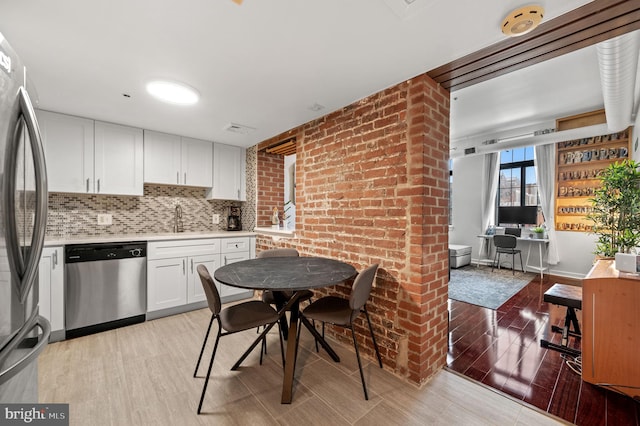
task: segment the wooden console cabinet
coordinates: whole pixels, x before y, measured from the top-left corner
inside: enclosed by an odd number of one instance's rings
[[[640,276],[617,271],[613,260],[598,260],[583,282],[583,292],[582,309],[583,313],[582,358],[582,379],[596,385],[608,387],[633,397],[640,396]]]

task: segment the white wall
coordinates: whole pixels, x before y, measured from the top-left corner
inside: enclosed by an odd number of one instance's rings
[[[457,158],[453,159],[453,181],[452,185],[453,219],[449,234],[449,244],[472,245],[472,263],[478,259],[481,239],[476,236],[485,232],[481,228],[481,205],[483,154]],[[557,234],[557,243],[560,262],[556,265],[551,265],[550,272],[555,275],[577,278],[583,278],[589,271],[593,263],[596,237],[585,233],[560,231]],[[532,245],[529,265],[539,265],[539,258],[536,246]],[[530,242],[519,242],[519,246],[523,251],[523,256],[525,263]],[[523,236],[528,233],[524,229]]]
[[[449,244],[472,245],[472,259],[477,259],[480,246],[480,239],[476,236],[485,232],[481,228],[481,200],[483,155],[453,158],[452,205],[453,203],[452,224],[449,234]]]

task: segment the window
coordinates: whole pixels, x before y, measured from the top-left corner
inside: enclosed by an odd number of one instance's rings
[[[498,199],[498,224],[524,225],[530,225],[540,223],[539,212],[539,199],[534,162],[534,147],[522,147],[501,151],[500,156],[500,169]]]

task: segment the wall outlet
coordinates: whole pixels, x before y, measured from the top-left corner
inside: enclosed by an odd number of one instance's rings
[[[213,214],[212,217],[212,224],[214,224],[215,225],[220,223],[220,215],[218,214]]]
[[[112,215],[110,214],[99,214],[98,213],[97,218],[98,225],[106,226],[108,225],[112,225]]]

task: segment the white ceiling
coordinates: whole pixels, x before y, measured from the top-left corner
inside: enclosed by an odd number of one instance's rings
[[[246,0],[240,7],[230,0],[115,0],[103,1],[71,0],[0,0],[0,30],[24,60],[39,94],[40,108],[235,145],[250,146],[381,90],[502,40],[500,24],[507,12],[526,3],[500,0],[416,0],[412,3],[399,0]],[[602,106],[600,86],[592,81],[599,71],[591,53],[579,52],[542,64],[452,93],[452,136],[453,140],[506,127],[516,127]],[[167,78],[187,83],[200,91],[201,101],[193,107],[180,107],[160,103],[147,96],[143,85],[152,78]],[[538,1],[546,10],[545,21],[585,4],[588,0]],[[250,135],[233,134],[223,129],[231,122],[256,128]],[[314,103],[326,107],[318,112],[310,109]]]
[[[596,46],[589,47],[471,86],[459,90],[451,94],[451,133],[452,145],[465,144],[465,139],[488,139],[500,133],[513,131],[517,134],[519,128],[523,131],[546,129],[555,127],[555,119],[602,108],[604,103],[602,93]]]

